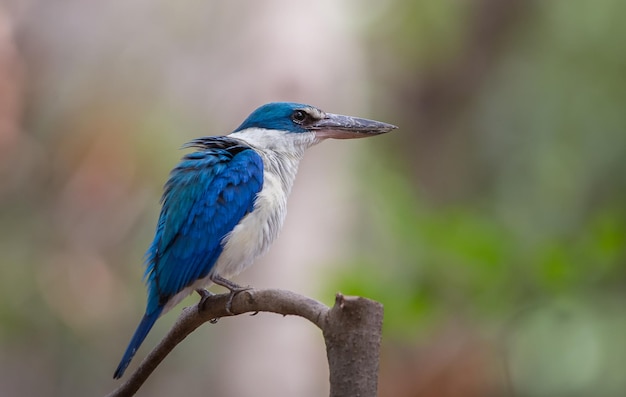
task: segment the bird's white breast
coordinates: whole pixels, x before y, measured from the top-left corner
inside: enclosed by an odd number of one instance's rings
[[[231,233],[225,237],[223,251],[211,273],[227,278],[239,273],[249,266],[256,257],[265,253],[278,234],[284,220],[286,213],[287,192],[283,190],[277,177],[264,171],[264,183],[262,191],[258,194],[253,211],[246,215],[239,224],[235,226]]]
[[[223,251],[211,273],[227,278],[238,274],[251,264],[259,256],[265,253],[278,235],[284,221],[287,210],[287,199],[297,172],[298,165],[305,149],[315,143],[314,137],[303,134],[296,137],[286,137],[283,131],[249,130],[244,132],[229,135],[243,140],[252,145],[262,158],[264,165],[263,186],[256,199],[253,211],[246,215],[223,240]]]

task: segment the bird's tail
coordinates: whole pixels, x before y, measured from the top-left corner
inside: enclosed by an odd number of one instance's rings
[[[118,379],[121,378],[136,352],[159,317],[163,310],[163,306],[159,306],[155,311],[149,314],[147,313],[144,315],[133,336],[116,370],[114,374],[114,379]]]

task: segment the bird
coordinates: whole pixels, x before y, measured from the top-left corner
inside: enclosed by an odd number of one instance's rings
[[[170,173],[161,198],[161,207],[154,238],[146,253],[144,280],[147,286],[147,302],[145,312],[114,374],[115,379],[121,378],[136,352],[159,317],[175,306],[193,291],[201,292],[212,283],[227,288],[233,296],[244,288],[229,280],[253,263],[255,259],[267,251],[278,235],[286,215],[288,197],[295,179],[299,163],[306,149],[329,138],[348,139],[374,136],[394,130],[397,126],[373,120],[325,112],[314,106],[291,102],[272,102],[257,108],[230,134],[223,136],[210,136],[193,139],[182,147],[196,149],[185,155]]]

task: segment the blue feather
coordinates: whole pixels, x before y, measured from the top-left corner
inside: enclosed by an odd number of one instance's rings
[[[119,379],[123,374],[138,349],[160,315],[163,309],[162,307],[149,314],[145,314],[135,332],[114,374],[114,379]]]
[[[185,146],[199,148],[196,152],[187,154],[173,170],[166,184],[162,200],[162,207],[154,239],[146,254],[146,268],[145,277],[148,288],[148,299],[146,312],[133,337],[115,373],[115,378],[121,377],[136,351],[171,298],[198,280],[207,277],[222,251],[222,241],[245,216],[254,209],[254,202],[263,185],[263,162],[258,153],[241,141],[226,137],[209,137],[194,140]]]
[[[262,187],[263,164],[259,155],[249,147],[243,147],[239,141],[230,138],[231,142],[239,145],[226,148],[213,145],[202,151],[185,156],[181,162],[173,171],[165,187],[161,217],[153,243],[148,251],[146,275],[149,287],[148,308],[152,309],[159,305],[163,305],[173,296],[197,280],[207,276],[222,250],[222,240],[254,206],[254,199]],[[219,139],[218,143],[223,143],[224,139]]]

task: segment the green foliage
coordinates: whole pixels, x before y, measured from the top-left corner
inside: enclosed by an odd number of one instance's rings
[[[375,196],[369,197],[362,212],[366,214],[359,237],[363,255],[342,272],[337,287],[345,293],[363,295],[379,300],[386,305],[386,331],[397,336],[412,337],[451,313],[492,317],[505,317],[525,305],[548,297],[619,286],[626,254],[626,214],[622,208],[600,208],[592,212],[579,227],[568,232],[536,230],[541,237],[531,236],[527,238],[487,207],[472,206],[438,207],[427,204],[418,199],[410,184],[397,173],[378,164],[370,164],[370,182],[377,187]]]

